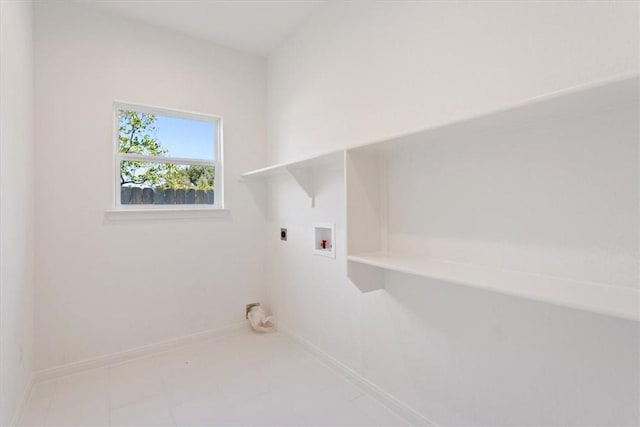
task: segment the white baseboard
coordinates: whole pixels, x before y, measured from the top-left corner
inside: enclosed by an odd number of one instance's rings
[[[438,427],[435,423],[430,420],[401,401],[391,395],[355,371],[331,356],[315,345],[294,333],[292,330],[278,322],[277,330],[284,333],[300,344],[315,355],[327,365],[337,371],[395,413],[407,420],[411,425],[419,426]]]
[[[23,413],[34,384],[43,381],[88,370],[114,365],[155,353],[170,350],[191,343],[210,338],[221,336],[247,327],[245,321],[216,329],[201,332],[178,338],[147,345],[111,354],[39,371],[32,375],[30,382],[22,397],[14,415],[11,425],[16,425]],[[278,324],[277,329],[290,337],[315,355],[326,364],[335,370],[393,411],[413,425],[420,426],[437,427],[437,425],[407,405],[386,392],[381,388],[305,339],[297,335],[284,325]]]
[[[17,426],[24,412],[30,396],[34,383],[34,375],[30,375],[28,382],[23,393],[22,394],[9,425],[10,426]]]
[[[151,344],[95,358],[80,361],[56,367],[38,371],[33,375],[33,383],[37,383],[43,381],[88,370],[117,364],[148,355],[168,350],[205,339],[221,336],[233,331],[248,327],[245,322],[241,322],[223,327]]]

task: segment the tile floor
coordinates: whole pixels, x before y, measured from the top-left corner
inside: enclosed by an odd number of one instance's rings
[[[66,426],[125,426],[169,425],[180,426],[207,425],[285,426],[290,425],[356,426],[396,426],[409,424],[328,367],[298,344],[281,333],[255,334],[249,331],[237,331],[222,337],[215,338],[121,364],[76,374],[36,384],[19,425]]]

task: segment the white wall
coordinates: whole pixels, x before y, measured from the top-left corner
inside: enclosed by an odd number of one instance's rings
[[[363,293],[346,278],[345,251],[346,243],[342,165],[316,171],[314,175],[315,208],[310,208],[307,198],[291,179],[280,178],[271,182],[267,232],[267,275],[269,282],[269,306],[277,316],[280,325],[309,341],[438,425],[562,425],[635,426],[640,420],[637,403],[640,398],[640,325],[635,322],[500,294],[445,282],[395,273],[386,273],[384,290]],[[312,254],[312,226],[314,222],[336,222],[336,260]],[[474,236],[478,245],[486,243],[491,257],[498,253],[483,236]],[[525,242],[510,242],[515,253],[526,250]],[[279,227],[288,227],[288,241],[282,242],[279,238]],[[617,165],[629,171],[628,160],[617,155]],[[495,151],[488,151],[479,164],[489,164]],[[426,189],[420,195],[437,198],[437,193]],[[584,258],[588,245],[575,254],[576,259]],[[535,260],[525,268],[545,266]],[[458,220],[462,228],[475,222]],[[478,170],[461,175],[464,180]],[[460,195],[457,201],[474,199]],[[543,179],[536,188],[541,189],[546,185]],[[455,246],[465,252],[466,245]],[[443,233],[444,240],[452,234]]]
[[[638,425],[640,334],[638,323],[427,279],[387,273],[385,290],[362,294],[346,277],[343,172],[339,167],[321,169],[315,173],[316,207],[312,210],[300,189],[286,178],[271,183],[266,242],[270,305],[282,323],[439,425]],[[334,2],[269,58],[269,157],[274,161],[293,159],[411,131],[559,89],[638,69],[638,5],[630,3],[562,2]],[[407,240],[409,234],[420,237],[419,250],[447,252],[464,261],[523,268],[582,279],[589,278],[637,287],[638,220],[638,166],[637,128],[632,117],[624,116],[575,129],[561,125],[514,137],[513,151],[505,150],[509,135],[493,140],[459,141],[457,147],[433,146],[418,152],[435,160],[429,172],[418,162],[405,170],[401,165],[417,153],[400,153],[388,177],[403,182],[422,169],[421,180],[438,180],[457,194],[453,201],[465,205],[483,196],[534,227],[521,229],[514,223],[501,228],[488,209],[477,218],[464,218],[444,209],[405,212],[399,205],[390,210],[390,244],[406,247],[415,243]],[[552,200],[575,218],[546,217],[544,205],[536,217],[522,204],[500,205],[519,184],[532,191],[534,202]],[[312,222],[336,222],[336,260],[311,255],[310,235]],[[536,181],[523,176],[512,183],[490,181],[516,173],[508,165],[528,165],[522,158],[542,155],[536,140],[553,151],[553,156],[538,159],[551,174]],[[428,182],[414,189],[424,197],[449,200]],[[535,234],[535,219],[550,223],[551,229]],[[288,242],[279,241],[278,228],[289,227]],[[562,251],[564,264],[549,256],[552,250]],[[598,260],[598,244],[611,259]],[[401,191],[392,201],[410,197],[411,191]],[[531,251],[543,256],[527,264]],[[613,218],[619,221],[609,229],[601,227]],[[486,151],[467,144],[489,144]],[[553,189],[552,198],[544,196],[545,187]],[[454,161],[465,163],[459,170],[450,165]],[[596,208],[581,217],[582,207]],[[566,189],[580,191],[561,198]],[[595,220],[597,229],[589,230],[589,222]],[[495,185],[494,194],[482,185]],[[577,180],[575,174],[586,174],[585,180]],[[607,138],[591,138],[589,131]]]
[[[273,161],[292,160],[312,154],[406,133],[564,88],[638,69],[638,4],[634,2],[591,2],[557,1],[552,2],[454,1],[405,2],[389,1],[333,2],[269,57],[268,74],[269,157]]]
[[[426,144],[396,150],[387,157],[385,182],[389,189],[387,214],[388,250],[395,253],[414,254],[463,263],[532,273],[586,282],[598,283],[640,290],[638,238],[640,212],[638,177],[639,110],[637,106],[626,106],[580,117],[549,120],[522,129],[469,135],[468,139],[433,140]]]
[[[0,254],[0,425],[7,425],[16,412],[18,404],[29,384],[32,365],[33,317],[33,114],[33,69],[32,4],[26,1],[1,1],[0,6],[0,235],[1,242]]]
[[[264,156],[265,60],[111,15],[74,2],[39,2],[36,8],[36,220],[37,242],[36,313],[37,371],[244,321],[244,303],[259,299],[263,273],[262,240],[265,222],[251,194],[237,181],[241,172],[261,165]],[[148,221],[110,221],[104,217],[112,202],[112,101],[119,100],[220,115],[224,119],[226,204],[231,211],[228,217],[209,219],[172,219]]]

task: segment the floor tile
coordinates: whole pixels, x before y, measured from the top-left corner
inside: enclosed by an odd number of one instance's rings
[[[221,378],[219,384],[221,391],[232,403],[252,398],[270,392],[270,385],[266,376],[259,372],[239,372],[234,375]]]
[[[355,406],[364,412],[379,426],[409,426],[410,424],[405,420],[371,397],[364,395],[353,401],[352,402]]]
[[[164,394],[164,389],[161,370],[155,362],[154,357],[147,357],[112,367],[109,371],[109,390],[110,408],[114,409],[133,404],[159,396]]]
[[[30,394],[30,398],[36,399],[45,398],[51,398],[56,391],[58,387],[58,381],[54,379],[55,380],[50,380],[44,381],[34,384]]]
[[[44,426],[109,426],[109,406],[108,399],[96,399],[94,400],[84,399],[74,405],[58,408],[50,408]]]
[[[203,425],[224,425],[224,422],[229,419],[229,409],[232,405],[226,396],[218,392],[187,402],[172,407],[171,412],[176,425],[182,426]]]
[[[57,382],[55,389],[52,393],[51,406],[51,410],[70,408],[84,405],[89,402],[93,402],[101,400],[108,401],[108,369],[96,369],[60,378]]]
[[[407,422],[323,363],[298,343],[279,333],[257,334],[244,330],[221,337],[204,340],[174,349],[106,368],[89,371],[37,384],[33,389],[20,425],[73,426],[97,426],[102,425],[123,426],[300,426],[307,425],[330,426],[407,426]]]
[[[44,425],[51,403],[51,397],[45,396],[32,395],[25,407],[21,418],[19,421],[19,426],[37,426]]]
[[[174,423],[166,397],[158,397],[146,400],[130,405],[111,410],[110,415],[111,426],[172,426]]]

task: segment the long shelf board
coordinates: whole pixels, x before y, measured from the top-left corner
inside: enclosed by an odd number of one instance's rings
[[[288,170],[297,170],[317,167],[335,162],[343,159],[344,154],[344,150],[338,150],[296,161],[286,162],[247,172],[240,175],[245,179],[258,179],[285,174],[286,174]]]
[[[536,97],[493,110],[474,114],[448,121],[433,123],[426,128],[402,135],[393,136],[379,140],[356,144],[340,150],[328,152],[298,160],[277,164],[241,174],[243,178],[262,178],[286,173],[289,168],[303,169],[327,162],[341,160],[344,152],[352,150],[385,150],[399,147],[406,144],[419,143],[435,139],[472,137],[481,132],[489,132],[509,128],[525,126],[569,116],[578,116],[617,107],[621,105],[638,105],[638,90],[640,86],[640,76],[636,73],[616,76],[611,78],[561,90]]]
[[[388,270],[460,284],[568,307],[575,308],[632,320],[640,320],[639,291],[635,289],[566,279],[516,271],[493,269],[446,261],[428,260],[423,258],[402,256],[389,253],[377,252],[346,257],[350,261]]]
[[[490,111],[440,123],[435,123],[426,129],[351,148],[358,151],[385,151],[401,149],[402,147],[437,141],[468,140],[479,137],[477,135],[539,127],[540,123],[594,115],[600,112],[618,108],[638,108],[640,81],[640,74],[627,74],[605,80],[560,90]]]

